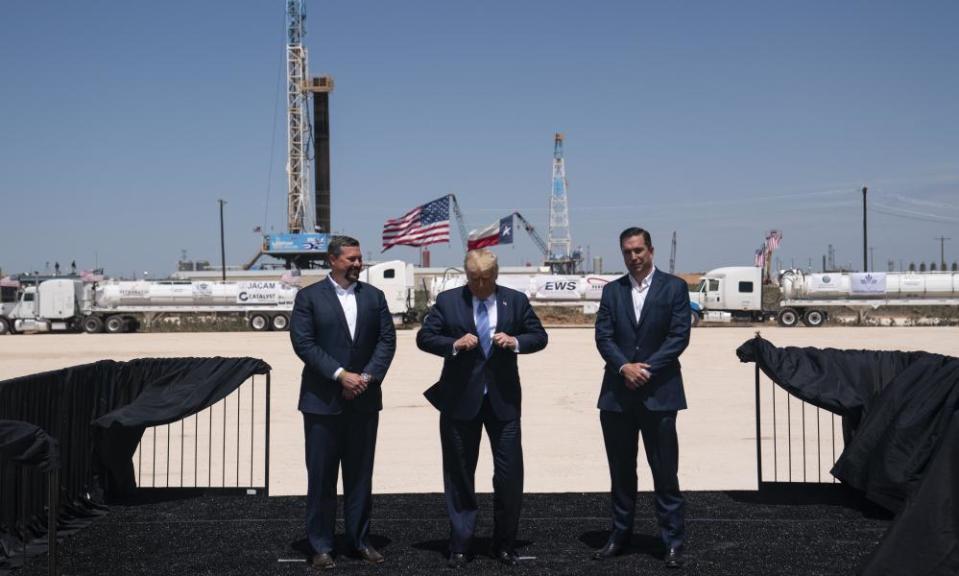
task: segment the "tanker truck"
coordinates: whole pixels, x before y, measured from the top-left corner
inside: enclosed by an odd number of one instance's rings
[[[135,331],[142,322],[153,322],[165,316],[201,316],[222,315],[243,317],[253,331],[287,330],[298,287],[278,280],[229,282],[191,281],[122,281],[88,282],[78,279],[63,278],[45,280],[35,285],[22,287],[16,302],[5,307],[0,315],[0,334],[28,332],[58,332],[117,333]],[[404,321],[410,317],[413,291],[413,265],[398,261],[377,264],[362,271],[361,280],[368,281],[383,290],[395,321]]]
[[[807,326],[816,327],[823,325],[831,313],[843,308],[861,311],[873,310],[886,306],[930,307],[959,305],[959,272],[863,272],[807,273],[800,270],[786,270],[779,275],[778,285],[763,286],[760,267],[720,267],[705,274],[696,291],[689,293],[696,320],[713,315],[726,315],[732,319],[760,321],[775,317],[780,325],[788,327],[795,326],[801,322]]]

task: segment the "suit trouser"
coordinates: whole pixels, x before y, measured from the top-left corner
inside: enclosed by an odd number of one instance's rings
[[[655,511],[660,529],[660,537],[667,547],[680,547],[685,539],[685,501],[680,491],[678,479],[678,441],[675,425],[677,411],[651,411],[643,407],[633,412],[600,411],[600,415],[611,479],[612,521],[611,541],[621,544],[629,539],[633,530],[637,489],[637,470],[638,436],[642,434],[647,460],[653,477],[655,496]]]
[[[522,501],[524,477],[520,419],[504,421],[498,420],[485,397],[478,417],[471,420],[458,420],[440,415],[440,431],[443,459],[444,487],[451,527],[450,553],[465,553],[469,551],[476,524],[477,506],[475,491],[475,477],[482,431],[485,426],[491,444],[494,468],[493,482],[494,496],[494,529],[492,542],[494,549],[512,549],[517,535]]]
[[[308,483],[306,528],[309,542],[316,553],[333,551],[337,500],[336,492],[338,471],[342,464],[344,493],[344,515],[345,533],[348,545],[354,549],[368,546],[372,487],[372,474],[379,413],[344,412],[337,415],[320,415],[304,413]]]

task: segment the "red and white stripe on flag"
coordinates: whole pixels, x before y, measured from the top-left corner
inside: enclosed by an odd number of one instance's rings
[[[468,250],[472,250],[490,246],[498,245],[500,236],[500,222],[498,221],[484,228],[470,231],[468,235]]]
[[[450,202],[448,196],[427,203],[408,212],[399,218],[388,220],[384,225],[382,237],[384,251],[395,245],[422,246],[449,241],[450,235],[450,224],[449,220]]]

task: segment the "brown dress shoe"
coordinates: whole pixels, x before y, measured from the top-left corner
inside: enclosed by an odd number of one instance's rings
[[[311,559],[311,565],[314,569],[325,570],[333,569],[336,565],[332,556],[329,552],[320,553],[314,554]]]
[[[368,546],[358,549],[356,551],[357,556],[369,564],[381,564],[385,559],[383,555],[373,547],[368,545]]]

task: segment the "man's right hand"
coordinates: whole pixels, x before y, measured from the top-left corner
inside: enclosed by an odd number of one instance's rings
[[[475,349],[479,344],[479,340],[476,335],[469,333],[456,340],[453,345],[455,351],[460,351]]]
[[[363,379],[361,375],[356,373],[350,372],[344,370],[339,376],[338,380],[343,388],[345,393],[349,393],[352,398],[347,397],[347,399],[352,399],[364,392],[366,388],[367,384]],[[348,395],[344,394],[344,398]]]

